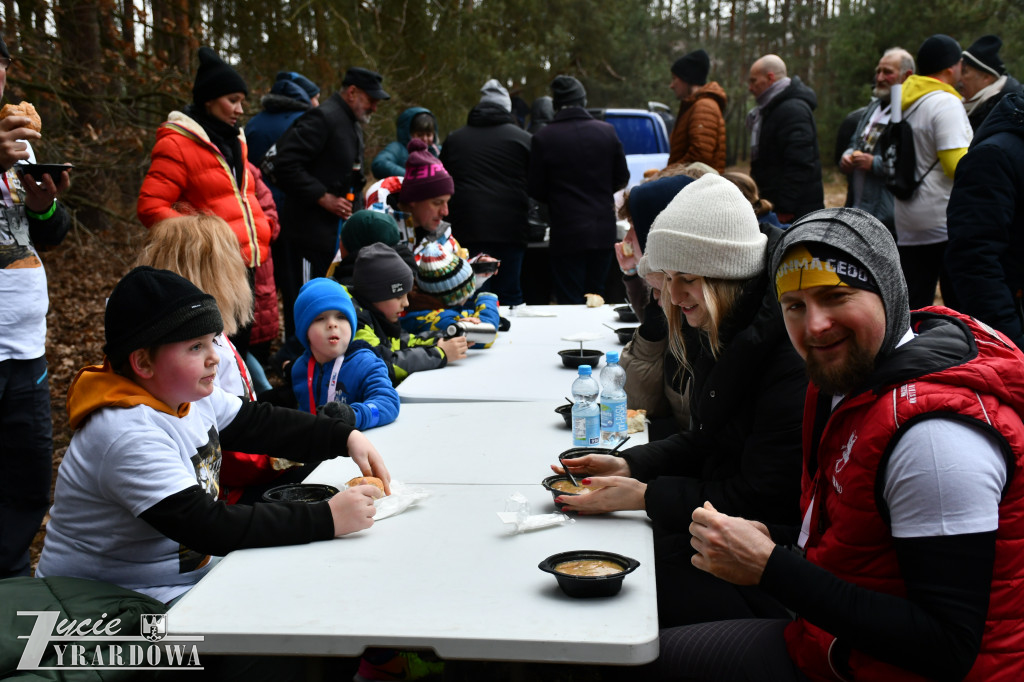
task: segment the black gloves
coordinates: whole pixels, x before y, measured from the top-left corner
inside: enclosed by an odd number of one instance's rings
[[[356,423],[356,415],[353,409],[350,405],[336,401],[332,401],[317,407],[317,413],[318,415],[340,420],[347,425],[354,427]]]

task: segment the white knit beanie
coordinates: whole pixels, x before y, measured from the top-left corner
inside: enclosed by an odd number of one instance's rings
[[[733,183],[717,175],[708,174],[685,186],[655,219],[648,237],[646,254],[647,266],[653,271],[672,271],[707,277],[737,280],[754,278],[764,270],[767,237],[761,233],[756,216],[750,203]]]
[[[481,88],[481,94],[480,103],[489,102],[497,104],[503,108],[506,112],[511,112],[511,99],[508,90],[496,79],[489,79]]]

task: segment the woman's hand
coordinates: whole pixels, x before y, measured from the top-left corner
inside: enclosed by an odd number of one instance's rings
[[[692,564],[698,568],[737,585],[755,585],[759,583],[769,557],[775,546],[763,524],[723,514],[717,511],[710,502],[705,502],[703,506],[694,510],[689,528],[691,535],[691,546],[698,552],[691,557]]]
[[[596,476],[610,476],[629,477],[631,473],[627,461],[623,458],[611,455],[591,454],[575,458],[561,459],[561,463],[575,478],[579,479],[589,475]],[[558,474],[565,474],[565,469],[556,465],[551,465],[551,469]]]
[[[363,476],[371,476],[379,478],[384,482],[385,494],[391,495],[390,482],[390,475],[379,453],[366,436],[359,431],[353,430],[346,441],[349,455],[359,468]]]
[[[555,499],[555,503],[561,507],[563,511],[573,511],[583,514],[597,514],[618,511],[645,509],[645,496],[647,485],[634,479],[620,476],[585,478],[579,482],[585,487],[590,488],[592,492],[576,495],[561,495]]]

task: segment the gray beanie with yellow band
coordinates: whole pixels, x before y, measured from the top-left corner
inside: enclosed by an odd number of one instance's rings
[[[873,216],[859,209],[845,208],[832,208],[813,212],[803,217],[786,230],[771,256],[770,268],[779,298],[787,292],[821,286],[849,286],[873,292],[881,296],[886,316],[886,331],[879,354],[881,358],[892,351],[910,327],[910,314],[907,290],[896,245],[887,228]]]

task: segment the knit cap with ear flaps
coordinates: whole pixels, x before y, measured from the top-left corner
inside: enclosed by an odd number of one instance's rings
[[[650,271],[672,271],[707,277],[736,280],[751,279],[764,270],[767,238],[760,230],[757,219],[750,204],[735,185],[718,175],[706,175],[684,187],[655,219],[647,241],[645,256]]]
[[[475,287],[475,279],[471,264],[440,247],[435,241],[426,245],[421,251],[416,278],[417,284],[421,290],[441,299],[447,305],[457,305],[474,293]]]

